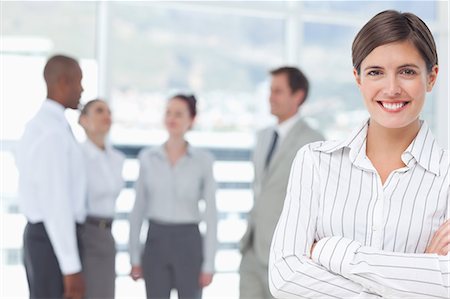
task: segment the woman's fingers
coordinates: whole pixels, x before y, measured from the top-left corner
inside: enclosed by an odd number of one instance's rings
[[[446,255],[448,253],[448,249],[450,242],[450,220],[448,220],[443,223],[435,233],[430,243],[425,252],[428,253],[434,253],[442,255]],[[443,254],[441,253],[446,252]]]

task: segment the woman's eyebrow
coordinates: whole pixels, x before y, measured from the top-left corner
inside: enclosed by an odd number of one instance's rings
[[[396,68],[412,67],[415,68],[419,68],[419,66],[413,63],[407,63],[402,65],[401,65]],[[371,69],[383,69],[383,67],[375,65],[370,65],[366,67],[365,66],[364,70]]]
[[[398,67],[398,68],[411,67],[415,68],[419,68],[419,66],[413,63],[406,63],[408,64],[404,64]]]
[[[372,66],[368,66],[364,68],[364,71],[368,69],[383,69],[383,67],[375,65],[370,65]]]

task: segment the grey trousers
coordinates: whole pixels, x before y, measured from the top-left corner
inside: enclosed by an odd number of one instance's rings
[[[105,219],[88,216],[83,227],[83,231],[81,235],[83,252],[82,257],[83,272],[85,280],[86,291],[85,296],[86,299],[109,299],[114,298],[115,290],[115,280],[116,276],[115,269],[115,259],[116,253],[115,242],[111,232],[111,227],[112,219]]]
[[[201,298],[201,289],[199,285],[199,280],[203,259],[202,239],[197,224],[190,224],[170,225],[160,224],[150,221],[146,244],[142,261],[143,272],[146,288],[147,298],[156,299],[169,298],[171,289],[177,289],[179,299],[196,299]]]
[[[273,297],[270,292],[268,282],[268,266],[262,263],[257,257],[252,247],[251,247],[243,253],[239,271],[240,275],[240,283],[239,288],[240,294],[239,298],[244,299],[272,299]]]
[[[62,273],[51,243],[43,223],[27,223],[24,231],[23,240],[23,245],[24,261],[29,289],[30,298],[53,298],[63,298],[64,289]],[[81,229],[77,224],[77,230],[78,242]],[[78,245],[80,249],[80,241]]]

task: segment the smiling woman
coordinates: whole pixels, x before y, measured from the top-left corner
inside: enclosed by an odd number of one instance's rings
[[[437,65],[433,66],[430,72],[428,71],[426,65],[419,52],[411,42],[406,41],[387,44],[380,46],[373,50],[363,61],[361,65],[362,71],[359,73],[355,70],[356,81],[360,89],[364,99],[365,104],[371,116],[371,124],[376,125],[380,125],[387,128],[406,128],[410,126],[415,127],[413,135],[415,135],[420,125],[418,119],[420,113],[424,105],[426,92],[430,92],[437,78],[438,69]]]
[[[356,36],[353,46],[354,75],[365,102],[370,118],[348,138],[342,141],[317,142],[305,146],[298,153],[292,167],[285,204],[272,241],[269,277],[271,292],[276,297],[377,298],[415,297],[420,298],[449,298],[450,283],[447,277],[449,272],[450,226],[448,211],[449,197],[449,152],[439,147],[425,122],[419,119],[426,93],[431,91],[437,78],[438,62],[434,40],[427,26],[415,14],[383,11],[371,19]]]
[[[390,13],[381,14],[377,16],[376,21],[368,23],[356,36],[352,47],[353,54],[354,74],[358,85],[364,98],[366,106],[371,116],[371,121],[390,128],[400,128],[412,125],[417,132],[419,125],[418,118],[424,104],[426,92],[430,92],[436,80],[438,71],[438,60],[435,43],[432,35],[423,21],[411,14],[404,14],[404,20],[395,17],[395,12],[391,11]],[[404,26],[405,22],[409,22],[410,26]]]

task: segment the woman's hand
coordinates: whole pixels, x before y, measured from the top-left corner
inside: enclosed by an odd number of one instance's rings
[[[142,271],[142,270],[141,266],[132,266],[132,268],[130,274],[131,278],[135,281],[136,281],[141,278],[143,278]]]
[[[203,288],[207,286],[211,283],[213,278],[213,274],[211,273],[206,273],[202,272],[200,275],[199,280],[199,284],[201,288]]]
[[[448,220],[443,223],[435,233],[432,238],[431,241],[426,249],[425,253],[433,253],[444,256],[448,254],[450,250],[450,220]]]

